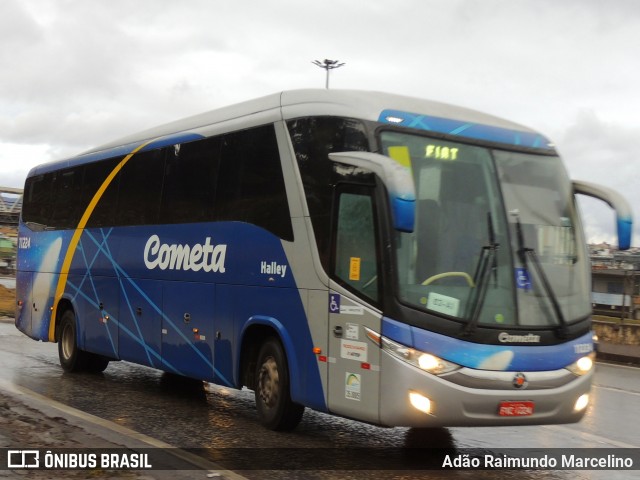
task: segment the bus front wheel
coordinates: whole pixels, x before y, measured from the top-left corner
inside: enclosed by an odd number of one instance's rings
[[[260,423],[269,429],[282,431],[291,430],[297,426],[301,419],[304,411],[304,406],[294,403],[290,396],[290,378],[285,354],[281,344],[276,338],[269,338],[262,346],[259,353],[256,369],[255,399]]]

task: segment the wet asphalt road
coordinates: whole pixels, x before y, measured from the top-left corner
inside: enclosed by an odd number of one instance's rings
[[[210,449],[249,448],[270,450],[245,450],[270,468],[277,469],[299,449],[315,464],[328,465],[348,454],[350,465],[373,463],[376,449],[394,449],[398,447],[431,447],[461,449],[471,448],[489,452],[504,448],[640,448],[640,424],[637,411],[640,400],[640,369],[604,364],[597,365],[592,404],[583,422],[574,425],[488,428],[453,428],[427,432],[402,428],[385,429],[306,410],[302,423],[293,432],[285,433],[267,431],[258,425],[252,392],[233,390],[199,382],[177,379],[152,369],[123,362],[112,362],[102,375],[64,374],[58,363],[57,345],[33,341],[16,330],[12,323],[0,321],[0,378],[28,388],[57,401],[111,421],[184,449],[196,449],[204,455],[212,455]],[[388,471],[334,470],[319,472],[312,470],[269,472],[268,478],[400,478],[575,479],[626,479],[640,472],[598,471]],[[242,474],[250,478],[265,478],[265,472],[244,470]],[[259,457],[256,452],[268,452]]]

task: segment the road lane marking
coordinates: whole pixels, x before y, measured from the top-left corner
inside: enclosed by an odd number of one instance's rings
[[[613,446],[620,448],[633,448],[635,449],[640,448],[640,446],[607,438],[603,436],[577,430],[573,428],[561,425],[542,425],[541,428],[559,431],[570,434],[572,437],[577,435],[587,440],[596,444],[601,444],[603,448],[607,446],[607,444]]]
[[[609,362],[605,360],[597,360],[595,365],[602,365],[608,367],[612,367],[626,369],[632,369],[637,371],[640,367],[636,365],[627,365],[613,362]]]
[[[610,387],[593,384],[593,388],[611,391],[613,392],[627,394],[636,396],[640,396],[640,392],[638,392],[630,391],[615,387]]]

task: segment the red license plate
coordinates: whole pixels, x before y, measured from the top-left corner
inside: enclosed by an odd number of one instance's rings
[[[504,401],[499,404],[499,410],[498,412],[500,416],[529,416],[533,414],[534,410],[534,401]]]

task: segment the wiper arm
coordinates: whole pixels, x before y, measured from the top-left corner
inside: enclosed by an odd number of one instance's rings
[[[543,289],[550,301],[554,312],[559,322],[559,336],[565,339],[568,333],[567,328],[567,323],[556,296],[538,258],[534,249],[525,246],[523,233],[518,211],[514,210],[509,213],[515,217],[516,225],[516,235],[518,243],[518,255],[524,268],[527,269],[528,263],[527,259],[529,259],[531,264],[533,265],[538,277],[542,283]]]
[[[496,244],[495,231],[493,225],[493,221],[491,212],[487,212],[487,217],[489,237],[490,243],[489,247],[493,252],[492,257],[493,255],[493,263],[492,267],[494,274],[494,280],[497,284],[497,259],[496,252],[499,246],[498,242]]]
[[[482,247],[481,256],[476,273],[474,277],[476,288],[472,293],[472,297],[469,305],[473,308],[468,322],[464,327],[461,333],[464,336],[471,335],[477,326],[486,295],[491,271],[496,275],[495,279],[497,282],[497,258],[496,253],[499,246],[496,242],[491,213],[487,212],[488,227],[490,244]]]
[[[536,270],[538,276],[542,282],[544,288],[552,305],[552,307],[560,324],[559,331],[559,336],[565,339],[568,333],[566,320],[551,286],[547,276],[544,271],[534,249],[526,249],[525,253],[525,257],[529,257]]]

